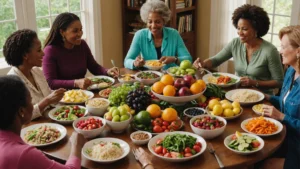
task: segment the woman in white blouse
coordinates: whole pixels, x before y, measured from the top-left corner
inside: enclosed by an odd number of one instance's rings
[[[3,52],[7,63],[13,66],[8,74],[16,75],[20,77],[24,82],[29,90],[32,97],[32,102],[34,106],[32,117],[32,119],[42,116],[42,112],[51,104],[57,103],[64,95],[65,89],[59,89],[52,92],[51,91],[41,69],[42,61],[44,54],[41,47],[41,43],[37,36],[36,32],[28,29],[22,29],[24,30],[19,30],[10,35],[6,41],[3,48]]]

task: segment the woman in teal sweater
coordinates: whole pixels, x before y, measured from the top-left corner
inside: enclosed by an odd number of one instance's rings
[[[165,69],[169,67],[176,66],[176,64],[183,60],[190,60],[192,63],[192,58],[187,49],[184,43],[176,29],[170,28],[165,27],[165,25],[170,19],[170,10],[165,4],[165,3],[159,0],[151,0],[153,1],[148,1],[141,7],[141,11],[140,13],[142,20],[146,23],[148,28],[143,29],[136,32],[129,50],[125,59],[124,64],[126,68],[133,69],[141,67],[145,65],[145,60],[159,60],[167,65],[163,69]]]
[[[241,77],[241,85],[247,87],[255,86],[264,92],[272,95],[272,88],[281,87],[283,79],[283,68],[281,62],[279,53],[275,46],[261,38],[268,32],[270,22],[267,13],[262,8],[246,4],[236,9],[233,14],[232,18],[233,24],[237,29],[239,37],[232,40],[225,48],[212,58],[207,59],[202,62],[198,59],[194,62],[194,66],[200,68],[198,67],[210,68],[218,66],[233,57],[236,74]]]

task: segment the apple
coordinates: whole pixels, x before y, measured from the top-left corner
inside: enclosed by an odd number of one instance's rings
[[[190,86],[197,80],[194,79],[192,75],[184,75],[183,78],[186,84],[186,85]]]
[[[198,103],[205,103],[206,99],[207,100],[206,96],[202,95],[197,99]]]
[[[192,67],[192,63],[188,60],[183,60],[180,64],[180,68],[184,69],[184,70]]]
[[[180,90],[178,91],[178,95],[181,96],[187,96],[192,95],[192,93],[188,87],[184,87],[180,88]]]
[[[186,83],[185,85],[185,82],[183,78],[179,78],[175,80],[174,84],[175,88],[180,89],[180,88],[185,87]]]

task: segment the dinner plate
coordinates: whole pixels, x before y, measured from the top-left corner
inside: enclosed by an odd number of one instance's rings
[[[279,128],[276,129],[278,130],[273,133],[269,134],[258,134],[248,131],[245,126],[250,120],[254,119],[255,118],[251,118],[244,120],[241,124],[241,128],[245,131],[249,133],[254,134],[260,136],[271,136],[277,134],[281,132],[283,128],[283,125],[278,121],[274,119],[266,117],[262,117],[265,119],[273,123]],[[257,118],[259,117],[254,117]]]
[[[67,134],[67,131],[65,127],[59,124],[53,123],[38,123],[40,124],[35,124],[24,128],[21,130],[21,134],[20,135],[24,142],[32,146],[39,147],[50,145],[58,142],[64,138]],[[25,135],[27,132],[27,131],[36,129],[42,126],[49,126],[53,128],[55,128],[61,133],[60,137],[52,142],[43,144],[31,144],[26,142],[25,139]]]
[[[220,87],[229,87],[236,84],[240,82],[240,77],[237,76],[233,74],[227,73],[217,72],[215,73],[207,74],[202,77],[203,80],[207,83],[211,83],[216,85]],[[213,75],[220,75],[227,76],[231,78],[236,79],[236,81],[232,83],[226,84],[218,84],[214,82],[213,82],[209,79],[214,78],[215,78],[216,81],[218,77],[217,77]]]
[[[94,139],[89,141],[85,143],[82,149],[82,152],[83,156],[90,160],[97,162],[104,163],[111,163],[119,160],[125,157],[129,154],[130,150],[130,148],[127,142],[124,141],[116,138],[97,138],[99,139]],[[101,142],[112,142],[120,144],[120,146],[123,150],[123,154],[120,157],[113,160],[101,160],[93,158],[87,153],[87,151],[92,149],[92,148],[95,144],[99,144]]]
[[[233,97],[232,99],[232,95],[237,92],[246,92],[250,93],[248,92],[254,93],[258,95],[258,99],[255,101],[241,102],[243,101],[237,100],[241,105],[249,105],[257,103],[263,100],[264,98],[264,94],[256,90],[248,89],[236,89],[228,91],[225,95],[226,99],[227,99],[233,102],[234,101],[235,101]]]
[[[115,83],[115,79],[111,77],[107,76],[99,75],[101,76],[97,76],[89,77],[90,81],[91,80],[95,78],[99,78],[106,79],[112,82],[110,85],[105,86],[101,86],[101,84],[97,82],[94,83],[86,89],[90,90],[94,90],[103,89],[110,87]]]
[[[75,120],[58,120],[54,115],[55,112],[59,109],[63,107],[66,107],[64,106],[58,106],[56,107],[51,110],[50,110],[48,114],[51,119],[61,124],[70,124]],[[88,112],[87,108],[83,106],[77,105],[79,108],[84,108],[85,110],[85,112],[83,116],[85,116],[89,113]],[[78,118],[80,118],[79,116]]]
[[[86,99],[80,102],[67,102],[62,100],[64,99],[60,100],[60,103],[67,104],[83,104],[89,99],[93,98],[94,97],[94,93],[90,91],[84,90],[80,90],[82,91],[88,96],[88,99]],[[77,89],[79,90],[81,89]]]

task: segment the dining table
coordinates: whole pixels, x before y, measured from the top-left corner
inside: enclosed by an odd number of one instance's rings
[[[280,147],[284,140],[286,135],[286,127],[284,126],[281,132],[275,135],[266,137],[262,137],[265,143],[263,149],[255,153],[248,155],[241,155],[237,154],[225,147],[224,140],[227,136],[233,134],[237,131],[243,132],[241,125],[243,120],[253,117],[258,117],[258,115],[254,113],[251,106],[243,106],[243,112],[238,118],[227,121],[227,125],[223,133],[218,137],[211,139],[205,141],[212,144],[215,150],[215,152],[224,165],[225,168],[253,168],[254,164],[269,157]],[[206,149],[203,154],[191,160],[184,162],[167,162],[153,155],[148,149],[148,145],[138,146],[133,143],[130,138],[130,134],[135,130],[129,125],[127,129],[122,133],[117,134],[112,132],[107,125],[102,133],[95,138],[102,138],[111,137],[120,139],[126,141],[129,145],[131,149],[141,147],[148,153],[155,169],[211,169],[220,168],[215,156]],[[49,157],[57,160],[63,162],[67,161],[70,153],[71,145],[69,138],[74,130],[72,124],[63,126],[67,129],[67,136],[57,143],[43,147],[38,147],[41,151]],[[124,158],[112,163],[99,163],[89,160],[82,155],[82,159],[81,162],[82,168],[101,169],[142,169],[141,165],[135,158],[131,150],[130,153]],[[39,123],[56,123],[49,118],[47,110],[43,116],[33,121],[24,127]],[[188,117],[183,116],[184,125],[180,130],[193,133],[189,121]],[[134,75],[135,71],[123,68],[120,69],[120,74],[130,73]],[[98,91],[94,91],[95,97],[99,97]],[[270,104],[268,101],[262,101],[263,103]]]

